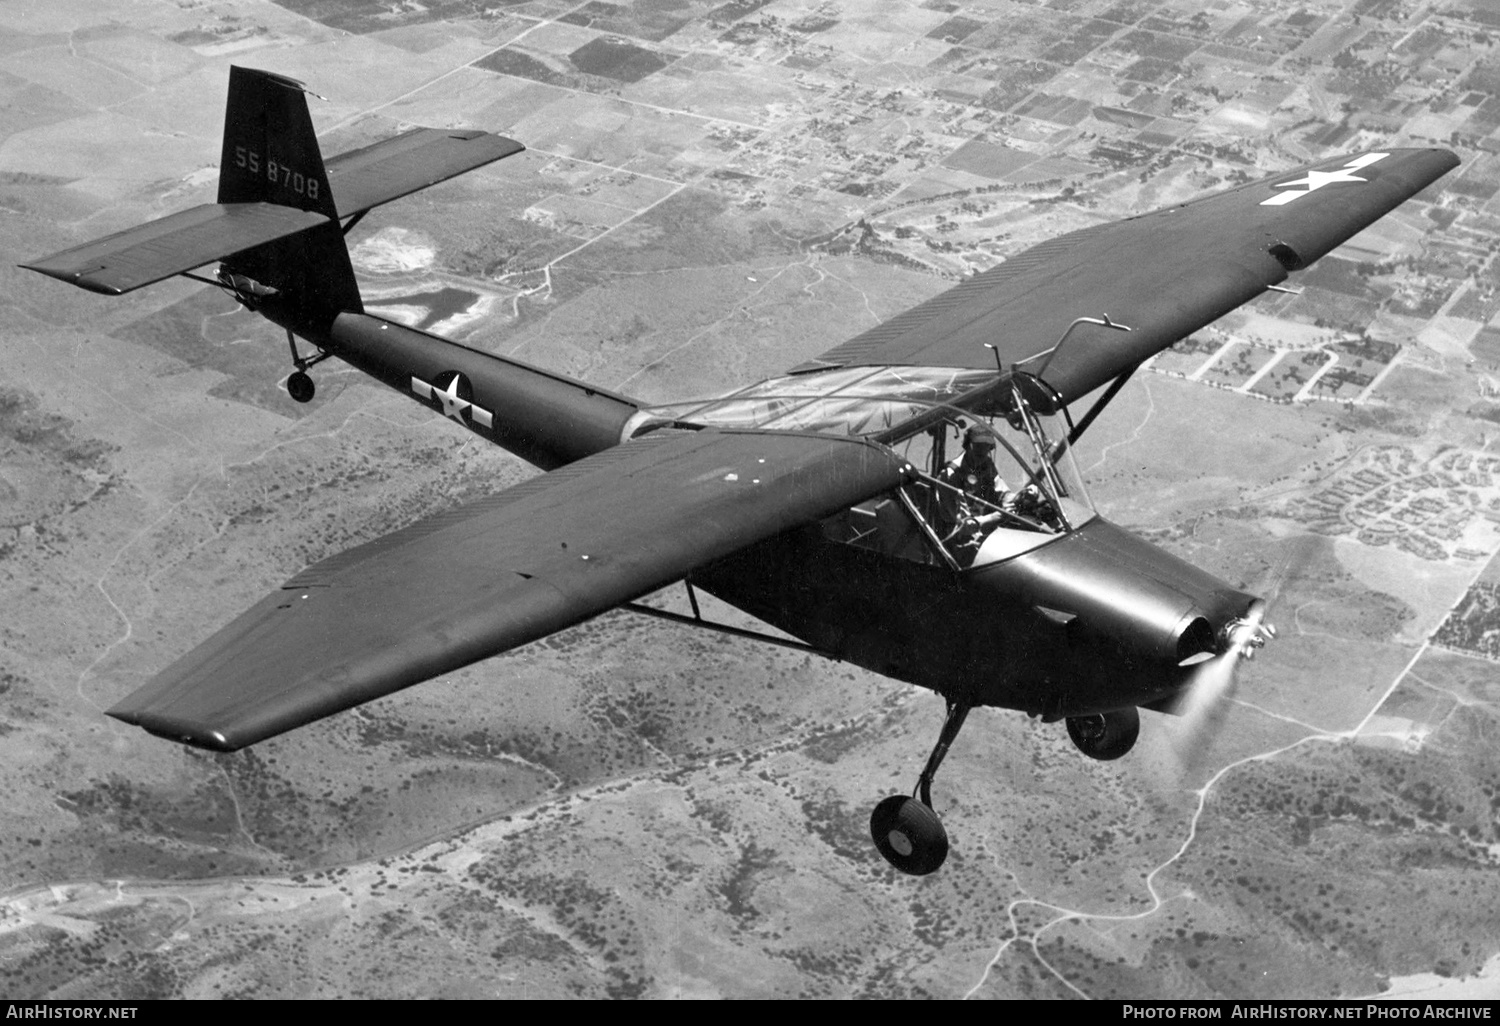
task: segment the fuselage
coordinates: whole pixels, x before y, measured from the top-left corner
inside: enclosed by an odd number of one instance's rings
[[[341,313],[326,323],[310,323],[272,301],[257,300],[252,309],[385,384],[542,469],[549,471],[620,443],[626,425],[643,404],[606,390],[519,361],[487,353],[385,319],[361,313]]]
[[[1211,650],[1225,625],[1244,614],[1256,599],[1098,516],[1080,528],[1007,560],[958,570],[855,547],[832,540],[817,526],[788,532],[693,574],[693,582],[712,594],[830,654],[873,671],[977,704],[1015,709],[1050,720],[1160,702],[1189,682],[1192,655]]]

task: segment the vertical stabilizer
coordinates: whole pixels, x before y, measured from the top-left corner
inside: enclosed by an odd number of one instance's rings
[[[298,323],[319,323],[345,311],[361,312],[362,306],[339,221],[337,208],[301,84],[282,75],[231,66],[220,169],[219,204],[265,203],[299,209],[329,217],[327,224],[235,254],[224,261],[224,269],[274,291],[285,316]]]
[[[218,203],[267,202],[316,212],[335,219],[337,214],[325,167],[310,117],[302,84],[281,75],[234,66],[230,71],[218,196]]]

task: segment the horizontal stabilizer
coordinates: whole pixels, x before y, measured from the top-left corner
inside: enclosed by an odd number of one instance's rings
[[[607,450],[493,496],[422,521],[309,567],[108,711],[109,715],[170,739],[218,750],[234,750],[559,631],[649,592],[755,542],[890,490],[902,481],[906,465],[886,448],[853,438],[759,432],[705,432],[672,436],[653,435]]]
[[[117,295],[151,284],[260,245],[295,234],[328,221],[324,215],[287,206],[258,202],[227,204],[205,204],[21,265],[97,293]]]
[[[360,149],[341,154],[326,161],[327,174],[340,218],[364,211],[524,150],[524,146],[515,140],[480,131],[418,128]]]

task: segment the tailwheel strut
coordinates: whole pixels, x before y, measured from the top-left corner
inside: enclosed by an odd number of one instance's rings
[[[896,869],[911,875],[927,875],[937,870],[945,862],[949,849],[949,841],[940,819],[933,810],[930,789],[936,774],[972,707],[972,701],[949,699],[946,718],[938,739],[919,778],[914,796],[893,795],[881,801],[872,813],[870,826],[873,841],[881,854]]]
[[[288,377],[286,383],[288,394],[298,403],[306,403],[312,400],[316,390],[314,381],[306,372],[308,368],[329,357],[330,353],[320,350],[312,357],[303,357],[298,348],[295,335],[288,329],[287,336],[293,363],[297,369]]]

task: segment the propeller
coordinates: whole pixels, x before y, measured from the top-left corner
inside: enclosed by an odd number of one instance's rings
[[[1196,667],[1190,681],[1181,693],[1176,710],[1182,718],[1183,728],[1179,734],[1179,757],[1184,769],[1191,768],[1222,727],[1234,689],[1236,671],[1240,662],[1253,659],[1257,651],[1276,635],[1276,629],[1264,620],[1268,604],[1262,599],[1255,599],[1244,614],[1229,621],[1219,632],[1216,652],[1200,652],[1183,660],[1180,665]]]
[[[1318,558],[1319,540],[1311,535],[1283,543],[1278,559],[1268,569],[1262,587],[1258,589],[1264,597],[1253,600],[1242,615],[1232,619],[1220,629],[1210,652],[1203,652],[1182,661],[1179,666],[1198,666],[1186,687],[1181,691],[1174,711],[1181,715],[1183,729],[1176,734],[1179,770],[1192,770],[1212,748],[1212,742],[1222,728],[1235,687],[1236,673],[1241,662],[1250,660],[1278,632],[1265,619],[1270,606],[1279,601],[1296,568],[1312,566]]]
[[[1265,600],[1255,599],[1243,616],[1230,620],[1220,632],[1218,652],[1200,660],[1187,688],[1182,713],[1189,724],[1202,719],[1215,706],[1232,694],[1236,668],[1241,660],[1252,660],[1258,650],[1277,634],[1275,628],[1264,620],[1266,608]]]
[[[1198,651],[1179,662],[1180,667],[1193,667],[1190,680],[1178,693],[1172,710],[1179,720],[1167,744],[1176,757],[1165,764],[1172,767],[1175,781],[1198,777],[1214,747],[1213,742],[1224,725],[1234,693],[1237,672],[1241,662],[1251,660],[1278,632],[1266,619],[1269,609],[1284,601],[1284,590],[1305,570],[1318,564],[1325,541],[1309,534],[1282,542],[1277,560],[1266,568],[1260,587],[1254,588],[1264,597],[1251,600],[1243,613],[1222,625],[1211,643],[1200,644]]]

